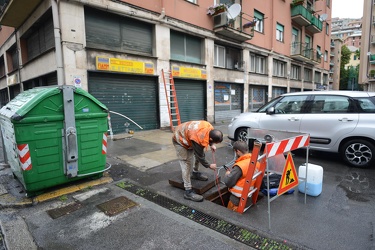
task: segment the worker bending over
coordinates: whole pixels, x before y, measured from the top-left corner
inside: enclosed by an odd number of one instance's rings
[[[182,172],[182,178],[185,190],[184,197],[185,199],[189,199],[193,201],[203,201],[203,196],[195,193],[192,188],[191,182],[191,178],[203,181],[207,181],[208,177],[199,172],[199,162],[205,167],[213,170],[217,167],[215,163],[209,163],[205,158],[205,149],[209,146],[214,153],[217,147],[213,144],[221,143],[223,139],[223,135],[221,131],[216,129],[207,121],[202,120],[200,121],[192,121],[186,122],[178,126],[174,129],[172,141],[175,148],[176,152]],[[194,163],[193,169],[191,168]]]

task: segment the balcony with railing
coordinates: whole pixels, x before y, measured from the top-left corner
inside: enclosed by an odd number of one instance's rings
[[[1,1],[0,2],[0,24],[3,25],[17,28],[20,27],[31,14],[34,10],[43,0],[3,0]]]
[[[369,56],[369,60],[370,64],[374,65],[375,63],[375,54],[370,54]]]
[[[322,55],[316,50],[312,48],[307,44],[298,42],[291,44],[291,57],[294,59],[306,62],[316,64],[320,64]]]
[[[321,20],[312,13],[312,11],[306,8],[302,5],[295,5],[291,4],[291,17],[292,21],[302,26],[306,26],[306,28],[309,32],[314,33],[318,33],[322,31],[323,24]]]
[[[318,33],[322,31],[323,24],[321,20],[317,17],[313,15],[311,19],[311,25],[306,26],[306,29],[312,33]]]
[[[251,18],[246,14],[241,12],[238,16],[234,18],[230,16],[228,12],[224,10],[224,12],[214,15],[213,16],[214,29],[215,34],[231,39],[237,42],[243,42],[249,40],[251,40],[254,35],[254,27],[257,21],[256,19],[251,20]]]

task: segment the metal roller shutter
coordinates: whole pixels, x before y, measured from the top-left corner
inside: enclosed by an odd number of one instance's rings
[[[184,122],[194,120],[206,120],[206,100],[205,81],[198,81],[182,79],[174,79],[177,97],[180,114],[181,122]]]
[[[153,25],[133,19],[113,14],[108,14],[108,12],[90,8],[85,6],[85,23],[87,47],[103,49],[107,49],[111,51],[118,51],[122,52],[125,51],[145,55],[152,55],[153,43]]]
[[[133,75],[94,73],[89,73],[89,83],[88,88],[90,93],[109,108],[109,110],[119,113],[131,119],[145,130],[157,129],[160,128],[159,121],[158,88],[157,79],[156,77],[152,77]],[[112,130],[114,134],[124,133],[127,128],[136,131],[142,130],[139,127],[129,120],[117,114],[110,113]],[[128,128],[123,124],[129,123]]]
[[[215,82],[215,123],[218,123],[231,121],[232,118],[242,113],[243,99],[243,85],[237,84],[225,83],[221,83]]]
[[[57,79],[57,74],[56,72],[48,75],[47,74],[45,81],[47,82],[45,82],[47,86],[56,85],[58,84]]]

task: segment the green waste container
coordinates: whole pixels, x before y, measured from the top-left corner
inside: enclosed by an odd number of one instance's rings
[[[32,196],[50,187],[55,186],[88,177],[100,177],[108,167],[106,163],[106,153],[108,122],[108,109],[94,97],[82,89],[71,86],[53,86],[49,87],[39,87],[22,92],[0,110],[0,122],[6,156],[13,173],[23,185],[28,196]]]

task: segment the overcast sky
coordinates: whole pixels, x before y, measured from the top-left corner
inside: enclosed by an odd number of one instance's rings
[[[347,18],[361,18],[363,15],[363,0],[332,0],[332,17]],[[365,1],[369,1],[367,0],[365,0]]]

